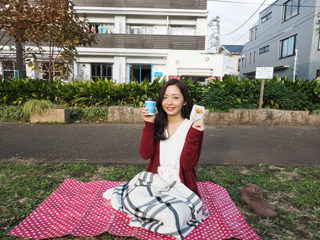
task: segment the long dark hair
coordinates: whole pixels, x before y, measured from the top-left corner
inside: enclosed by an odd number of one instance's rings
[[[185,83],[182,81],[175,79],[172,78],[164,84],[161,88],[159,93],[159,97],[157,103],[157,108],[158,112],[155,118],[154,137],[155,142],[166,139],[165,132],[165,126],[166,128],[168,122],[167,115],[167,114],[162,107],[162,102],[164,98],[164,95],[168,86],[172,85],[176,85],[180,90],[180,91],[183,96],[184,100],[184,101],[188,103],[186,105],[182,107],[181,112],[182,117],[185,118],[189,119],[190,115],[193,105],[191,97],[190,97],[188,89]]]

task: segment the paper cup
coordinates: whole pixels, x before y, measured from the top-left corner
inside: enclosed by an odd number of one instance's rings
[[[157,99],[152,98],[149,98],[145,99],[145,107],[147,108],[149,115],[153,115],[155,114],[156,100]]]
[[[196,107],[195,110],[196,114],[195,119],[201,119],[199,118],[204,119],[204,113],[203,109]]]

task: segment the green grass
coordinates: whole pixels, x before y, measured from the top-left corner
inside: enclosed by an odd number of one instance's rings
[[[231,197],[247,221],[262,239],[320,239],[320,167],[279,168],[272,166],[245,167],[239,166],[217,166],[205,167],[197,166],[197,181],[209,181],[222,186],[227,189]],[[0,164],[0,239],[14,239],[7,235],[12,229],[20,223],[34,210],[56,189],[61,185],[65,178],[71,178],[82,181],[110,180],[115,181],[128,181],[139,172],[145,170],[146,166],[136,166],[132,165],[120,166],[110,166],[94,165],[83,162],[76,164],[36,164],[29,160],[22,163],[9,162]],[[240,191],[246,183],[255,183],[263,187],[265,200],[276,206],[278,217],[271,219],[263,218],[256,215],[253,210],[246,206],[241,206]],[[83,238],[71,236],[60,237],[56,239],[137,239],[130,237],[119,237],[105,233],[99,236]]]
[[[53,103],[49,100],[44,100],[30,99],[23,105],[22,110],[25,116],[29,116],[31,113],[42,114],[45,109],[52,109],[57,108],[57,105]]]

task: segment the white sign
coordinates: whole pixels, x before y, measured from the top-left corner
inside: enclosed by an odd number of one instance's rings
[[[255,78],[258,79],[272,79],[273,77],[273,67],[257,67],[256,69],[256,73]]]

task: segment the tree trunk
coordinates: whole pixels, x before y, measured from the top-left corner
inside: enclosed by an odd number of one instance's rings
[[[26,72],[24,68],[24,64],[23,51],[23,45],[21,41],[19,40],[20,41],[16,42],[16,67],[19,72],[19,77],[24,79],[25,77],[26,79]]]

